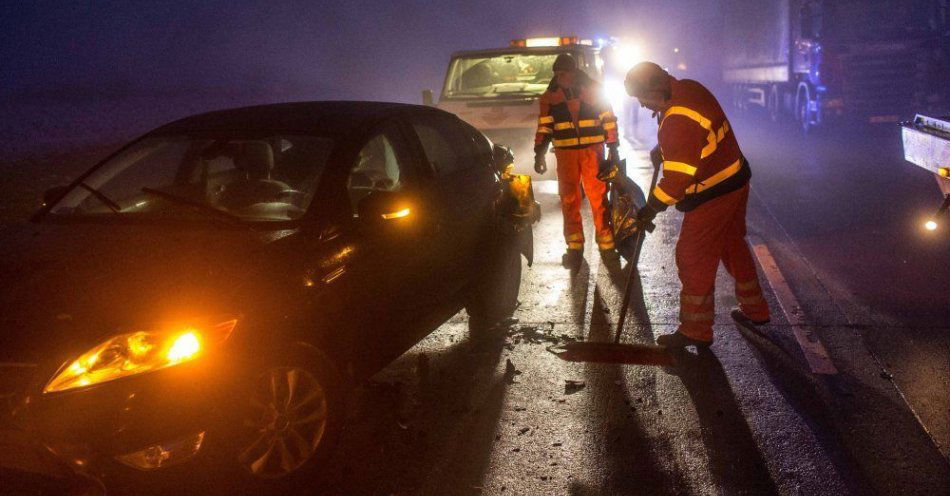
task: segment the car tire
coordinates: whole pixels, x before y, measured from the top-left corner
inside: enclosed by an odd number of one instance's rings
[[[312,347],[300,346],[273,354],[249,381],[248,387],[241,389],[244,398],[239,398],[241,423],[227,456],[237,475],[233,480],[245,491],[255,494],[282,494],[292,487],[318,487],[327,474],[329,463],[343,428],[345,403],[341,377],[333,363],[320,351]]]
[[[488,253],[487,270],[476,270],[475,274],[486,274],[470,288],[465,308],[469,316],[469,325],[473,332],[483,331],[512,316],[517,306],[521,282],[522,264],[521,255],[515,234],[512,227],[503,231],[494,249]]]

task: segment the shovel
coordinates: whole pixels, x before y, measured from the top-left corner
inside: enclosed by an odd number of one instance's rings
[[[637,228],[637,234],[634,253],[630,261],[630,272],[625,288],[621,310],[613,342],[572,342],[548,349],[563,360],[573,362],[581,362],[670,366],[675,365],[675,359],[665,348],[656,345],[632,343],[628,344],[620,342],[633,288],[639,275],[637,265],[645,237],[645,233],[648,229],[652,231],[652,227],[646,228]],[[649,192],[655,187],[658,177],[660,168],[660,163],[654,163],[654,171]]]

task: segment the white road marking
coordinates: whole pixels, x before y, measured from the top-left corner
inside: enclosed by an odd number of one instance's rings
[[[753,242],[752,249],[762,268],[786,318],[792,327],[793,333],[803,353],[811,371],[816,374],[832,375],[838,372],[827,351],[819,339],[814,328],[804,321],[802,308],[766,245],[761,242]]]

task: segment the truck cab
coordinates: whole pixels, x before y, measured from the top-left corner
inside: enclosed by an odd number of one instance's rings
[[[587,40],[579,40],[575,37],[512,40],[510,47],[484,50],[459,51],[452,54],[448,67],[442,91],[436,106],[443,110],[453,113],[487,135],[493,142],[511,147],[516,159],[516,173],[529,173],[531,161],[524,158],[532,156],[539,109],[537,101],[548,87],[553,77],[552,67],[556,57],[563,52],[572,55],[577,61],[579,68],[596,80],[601,80],[605,70],[599,47]]]

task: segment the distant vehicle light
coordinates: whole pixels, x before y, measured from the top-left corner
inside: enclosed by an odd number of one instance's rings
[[[192,360],[200,356],[203,347],[201,343],[219,344],[227,339],[238,321],[233,319],[200,330],[188,327],[136,332],[121,334],[108,339],[81,355],[55,375],[43,389],[44,393],[59,392],[101,383],[128,376],[158,370]]]
[[[611,78],[604,81],[604,92],[608,102],[615,111],[620,111],[617,109],[622,109],[626,103],[630,98],[626,92],[623,82]]]
[[[638,63],[645,60],[644,53],[641,46],[635,43],[627,41],[618,41],[614,47],[612,62],[621,70],[625,72]]]
[[[544,38],[530,38],[525,40],[527,47],[543,47],[558,46],[560,43],[560,38],[556,37],[546,37]]]
[[[408,217],[411,212],[409,208],[404,208],[404,209],[390,213],[386,213],[382,214],[382,218],[386,220]]]
[[[934,231],[937,229],[938,225],[936,221],[932,220],[929,220],[925,222],[924,226],[926,230],[930,231]]]

